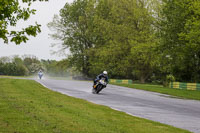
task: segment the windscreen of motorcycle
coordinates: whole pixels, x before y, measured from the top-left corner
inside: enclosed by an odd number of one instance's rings
[[[105,78],[102,78],[100,81],[101,84],[105,85]]]

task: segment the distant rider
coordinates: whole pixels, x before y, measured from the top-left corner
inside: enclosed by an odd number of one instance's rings
[[[109,81],[108,80],[108,76],[107,71],[103,71],[103,73],[99,74],[94,81],[94,83],[93,87],[96,88],[96,86],[97,82],[103,78],[105,78],[105,82],[108,83]]]
[[[43,75],[43,73],[41,69],[38,73],[39,78],[41,79]]]

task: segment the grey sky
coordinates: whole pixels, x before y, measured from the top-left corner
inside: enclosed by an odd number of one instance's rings
[[[64,58],[65,58],[65,56],[51,55],[51,51],[54,50],[54,51],[58,49],[59,48],[53,47],[55,48],[50,47],[53,42],[55,42],[53,39],[49,38],[48,34],[51,33],[47,26],[47,23],[51,21],[52,21],[54,14],[58,14],[60,9],[64,6],[66,2],[70,3],[74,0],[49,0],[49,2],[36,2],[32,4],[32,8],[37,10],[36,15],[32,16],[31,17],[28,21],[24,22],[19,22],[16,28],[16,29],[20,29],[25,26],[32,25],[34,25],[37,20],[37,23],[42,25],[41,30],[43,31],[35,37],[31,37],[29,41],[25,44],[23,43],[19,45],[11,44],[13,43],[6,44],[5,45],[1,39],[0,40],[0,57],[5,56],[20,55],[29,54],[37,56],[40,59],[53,59],[60,60]]]

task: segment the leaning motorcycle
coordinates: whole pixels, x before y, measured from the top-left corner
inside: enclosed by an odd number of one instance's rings
[[[105,83],[105,78],[103,78],[99,80],[95,86],[93,86],[92,93],[97,94],[103,89],[106,87],[107,83],[106,81]]]

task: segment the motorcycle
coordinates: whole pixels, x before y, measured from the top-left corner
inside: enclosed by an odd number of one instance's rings
[[[99,80],[95,86],[93,86],[92,93],[97,94],[103,89],[106,87],[107,83],[106,81],[105,83],[105,78],[103,78]]]
[[[41,73],[38,74],[38,75],[40,79],[42,78],[43,74]]]

